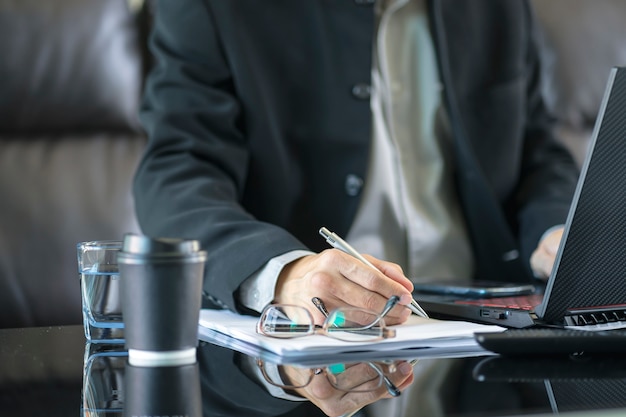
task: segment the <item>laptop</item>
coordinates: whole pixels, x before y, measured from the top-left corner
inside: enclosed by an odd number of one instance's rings
[[[615,67],[611,71],[586,158],[584,162],[566,224],[562,242],[556,257],[555,266],[542,293],[536,293],[529,296],[470,299],[452,295],[435,295],[416,292],[413,296],[432,317],[457,319],[494,324],[514,328],[522,328],[540,325],[577,328],[587,330],[618,328],[626,327],[626,67]]]

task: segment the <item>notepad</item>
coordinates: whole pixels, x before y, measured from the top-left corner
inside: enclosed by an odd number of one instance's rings
[[[290,339],[277,339],[256,333],[256,317],[241,315],[225,310],[214,310],[204,309],[200,311],[199,332],[199,339],[279,363],[293,363],[319,365],[345,360],[414,358],[419,357],[460,357],[490,354],[475,341],[474,332],[500,332],[506,329],[500,326],[480,324],[462,321],[445,321],[412,316],[402,325],[392,326],[396,331],[396,337],[372,342],[345,342],[322,335],[312,335]]]

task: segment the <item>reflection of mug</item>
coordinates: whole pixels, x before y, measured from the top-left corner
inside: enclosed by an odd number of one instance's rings
[[[125,384],[126,390],[125,395],[124,416],[130,417],[147,416],[175,416],[198,417],[202,416],[202,405],[199,372],[199,367],[197,363],[191,365],[158,367],[139,367],[126,364]]]
[[[118,255],[124,315],[126,346],[129,352],[129,363],[138,366],[175,366],[195,363],[199,314],[201,306],[202,281],[206,252],[200,250],[199,241],[167,238],[151,238],[146,236],[127,234],[124,239],[122,249]]]

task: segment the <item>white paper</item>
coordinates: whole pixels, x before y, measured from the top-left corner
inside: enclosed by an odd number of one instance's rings
[[[474,352],[478,354],[485,351],[478,345],[474,338],[475,332],[498,332],[506,330],[501,326],[478,324],[469,322],[428,319],[413,315],[402,325],[390,326],[396,330],[396,337],[372,342],[344,342],[322,335],[313,335],[290,339],[280,339],[261,335],[256,332],[257,317],[240,315],[226,310],[213,310],[203,309],[200,313],[199,338],[247,353],[260,352],[267,352],[276,358],[291,360],[300,360],[315,361],[325,357],[330,360],[350,356],[396,356],[400,355],[417,356],[420,350],[437,348],[439,352],[429,352],[436,355],[446,351],[452,355],[456,352]]]

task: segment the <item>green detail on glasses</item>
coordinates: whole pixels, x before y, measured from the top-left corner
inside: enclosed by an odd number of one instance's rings
[[[330,365],[327,367],[327,371],[332,374],[339,374],[344,372],[346,368],[344,363],[339,363],[338,364],[334,364]]]
[[[332,322],[330,323],[329,324],[335,327],[341,327],[345,326],[346,323],[345,314],[343,311],[336,311],[334,315],[332,317]]]

